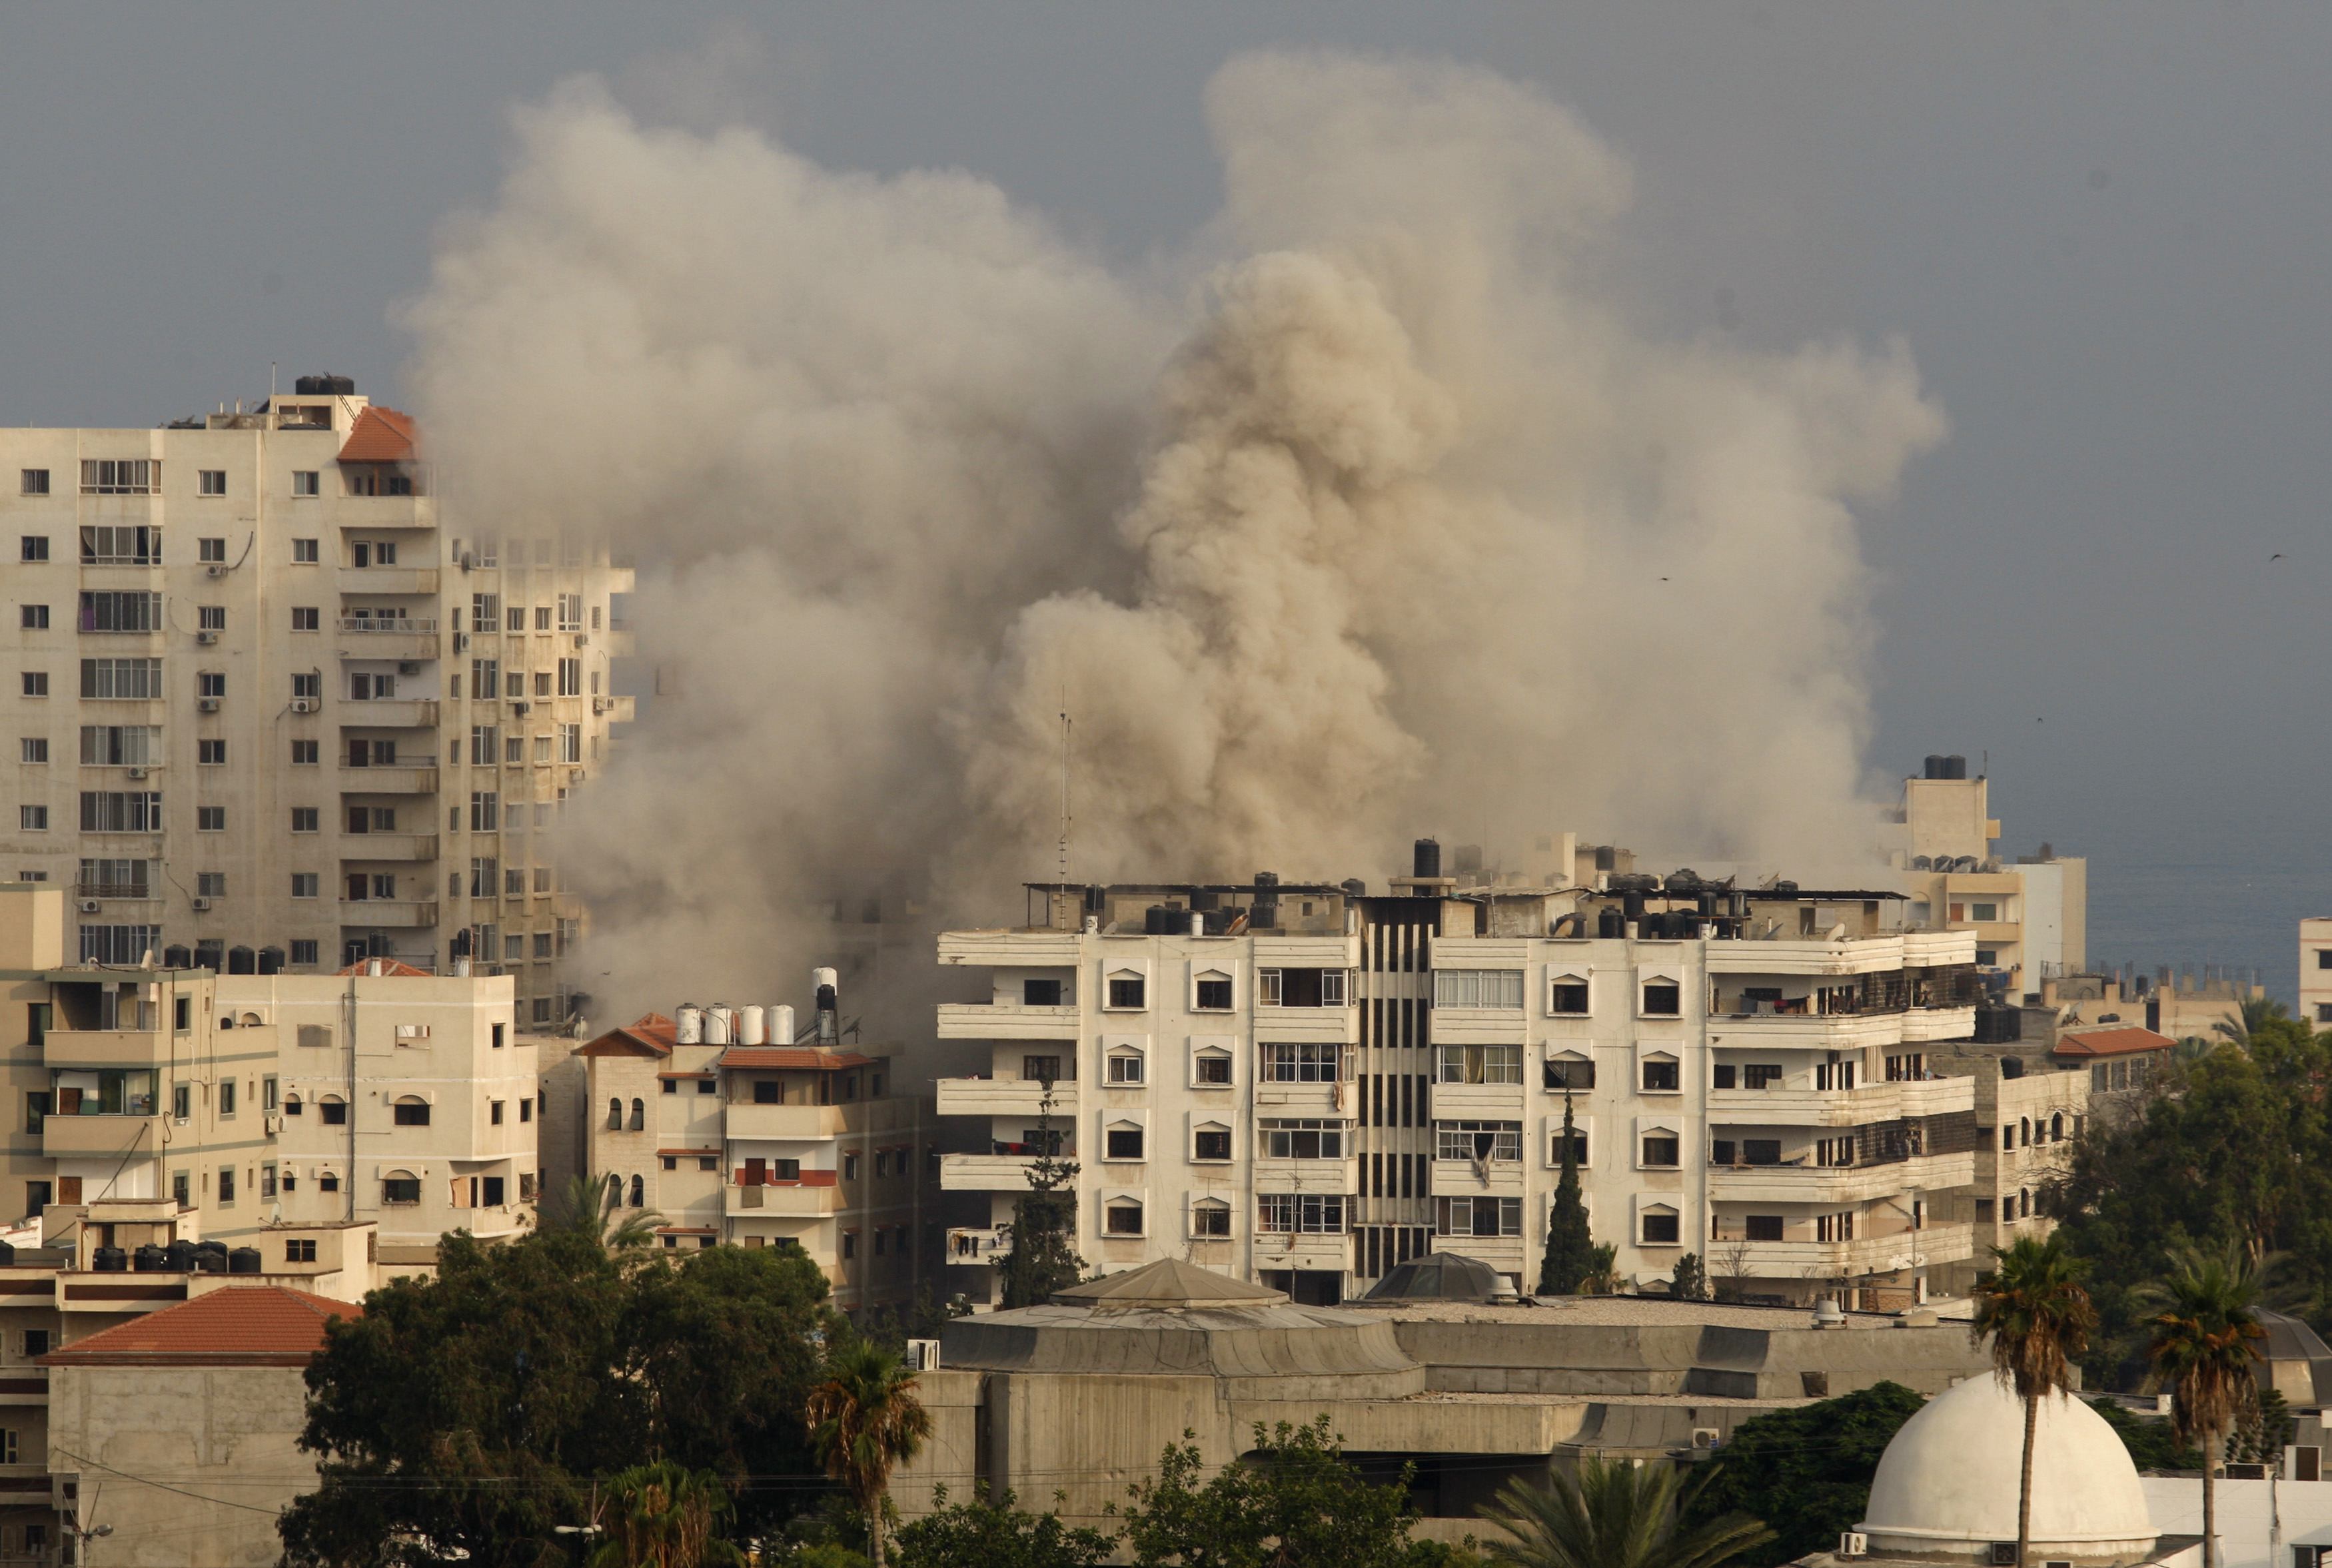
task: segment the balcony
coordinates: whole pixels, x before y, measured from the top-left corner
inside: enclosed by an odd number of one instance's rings
[[[1255,1034],[1259,1041],[1287,1042],[1357,1042],[1358,1037],[1359,1009],[1346,1006],[1315,1007],[1259,1006],[1254,1010]]]
[[[983,1041],[1030,1040],[1075,1041],[1080,1036],[1080,1010],[1076,1006],[1035,1007],[1014,1003],[961,1004],[948,1003],[938,1006],[938,1036],[941,1040]]]
[[[1714,1089],[1709,1092],[1707,1116],[1711,1126],[1844,1127],[1892,1120],[1974,1110],[1975,1080],[1971,1077],[1870,1083],[1848,1091],[1774,1087],[1762,1089]]]
[[[41,1047],[41,1062],[50,1068],[70,1069],[154,1067],[167,1062],[170,1056],[170,1036],[162,1030],[74,1030],[53,1028],[46,1032]]]
[[[845,1106],[756,1104],[748,1102],[731,1102],[724,1107],[724,1129],[727,1139],[820,1140],[840,1136],[846,1129]]]
[[[80,882],[75,884],[73,897],[81,900],[92,899],[122,902],[141,902],[157,900],[162,896],[151,883]]]
[[[412,928],[435,927],[438,920],[438,905],[435,900],[355,899],[342,898],[339,901],[339,918],[342,926],[372,928]]]
[[[1706,1252],[1713,1273],[1734,1274],[1736,1257],[1745,1276],[1756,1278],[1842,1279],[1872,1273],[1889,1273],[1964,1260],[1974,1255],[1974,1226],[1964,1223],[1926,1226],[1922,1230],[1840,1242],[1808,1240],[1754,1241],[1723,1238],[1709,1243]]]
[[[342,841],[341,857],[344,860],[369,862],[379,861],[412,862],[435,860],[438,857],[438,837],[435,834],[368,833],[348,835]]]
[[[1522,1196],[1524,1191],[1524,1164],[1521,1161],[1488,1161],[1478,1166],[1470,1160],[1435,1160],[1431,1165],[1431,1193],[1437,1196]]]
[[[1047,1087],[1041,1080],[1020,1079],[943,1079],[937,1081],[937,1109],[941,1116],[1020,1117],[1032,1119],[1039,1115]],[[1071,1080],[1052,1085],[1052,1115],[1063,1118],[1075,1117],[1080,1106],[1078,1086]]]
[[[441,573],[436,567],[368,566],[352,569],[339,579],[339,588],[342,594],[370,595],[423,594],[434,595],[439,592]]]
[[[332,499],[332,508],[337,525],[345,529],[412,528],[435,528],[437,525],[435,497],[425,496],[344,496]]]
[[[1913,1193],[1932,1193],[1970,1185],[1974,1182],[1976,1155],[1973,1150],[1846,1167],[1795,1164],[1711,1166],[1707,1172],[1708,1194],[1715,1202],[1834,1203],[1861,1202]]]
[[[158,1156],[162,1145],[162,1119],[158,1116],[100,1115],[51,1115],[42,1119],[42,1153],[48,1157],[122,1157],[135,1152]]]
[[[1971,1005],[1964,1007],[1936,1007],[1914,1009],[1902,1015],[1902,1039],[1907,1043],[1973,1039],[1976,1009]]]
[[[837,1213],[843,1206],[839,1187],[831,1183],[815,1185],[798,1183],[790,1184],[730,1185],[725,1188],[724,1212],[731,1217],[789,1218],[821,1218]]]
[[[335,625],[341,640],[338,651],[342,659],[419,660],[436,658],[439,651],[436,621],[433,618],[398,619],[339,617]]]
[[[1019,1192],[1027,1190],[1031,1155],[1005,1154],[976,1155],[953,1154],[942,1155],[941,1183],[941,1191]],[[1063,1158],[1075,1157],[1065,1148]]]
[[[1523,1084],[1499,1084],[1435,1082],[1431,1087],[1429,1105],[1432,1116],[1438,1119],[1470,1119],[1516,1120],[1522,1117],[1525,1103],[1525,1091]]]
[[[354,767],[343,760],[339,769],[339,788],[345,794],[435,794],[438,790],[438,769],[434,765],[391,765]]]
[[[943,965],[995,965],[1074,968],[1081,963],[1081,936],[1075,932],[1002,930],[942,932],[938,942],[938,960]]]
[[[1764,1046],[1785,1049],[1854,1050],[1867,1046],[1897,1044],[1902,1040],[1904,1013],[1897,1012],[1826,1013],[1763,1012],[1712,1012],[1706,1022],[1713,1043],[1735,1047]],[[1724,998],[1720,1005],[1731,1005],[1731,998]]]
[[[440,709],[438,700],[390,698],[352,702],[336,710],[336,716],[345,724],[378,728],[435,728],[438,725]]]
[[[1255,1084],[1254,1105],[1257,1111],[1274,1115],[1333,1117],[1350,1116],[1359,1101],[1353,1085],[1339,1081],[1291,1081],[1265,1079]]]
[[[951,1228],[946,1233],[946,1253],[944,1261],[951,1265],[981,1266],[995,1263],[1008,1256],[1012,1249],[1011,1234],[1008,1226],[999,1224],[983,1228],[974,1227]]]

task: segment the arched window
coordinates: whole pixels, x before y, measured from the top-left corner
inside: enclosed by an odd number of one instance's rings
[[[383,1179],[383,1203],[401,1205],[416,1204],[421,1201],[421,1182],[413,1173],[399,1170],[385,1173]]]
[[[2020,1146],[2030,1146],[2031,1140],[2031,1123],[2030,1118],[2020,1118]]]
[[[607,1130],[623,1130],[623,1110],[621,1099],[617,1098],[610,1098],[607,1123]]]
[[[402,1126],[428,1126],[431,1120],[431,1107],[427,1102],[416,1097],[407,1097],[397,1101],[392,1107],[394,1124]]]
[[[1193,1238],[1228,1238],[1230,1234],[1230,1206],[1223,1200],[1209,1198],[1197,1201],[1190,1210],[1190,1231]]]
[[[1130,1198],[1111,1199],[1104,1206],[1104,1231],[1106,1234],[1117,1236],[1141,1236],[1143,1232],[1143,1209],[1140,1201]]]
[[[644,1130],[645,1123],[644,1100],[635,1098],[631,1104],[630,1130],[636,1131]]]
[[[634,1208],[641,1208],[645,1206],[644,1177],[635,1174],[630,1179],[629,1189],[629,1205]]]
[[[2051,1142],[2061,1141],[2064,1136],[2064,1117],[2060,1112],[2051,1116],[2050,1126],[2050,1138]]]

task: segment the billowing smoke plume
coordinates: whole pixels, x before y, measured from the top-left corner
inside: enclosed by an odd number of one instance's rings
[[[1903,353],[1825,344],[1782,356],[1649,337],[1630,325],[1608,243],[1629,200],[1625,166],[1572,117],[1525,87],[1458,67],[1266,54],[1233,62],[1208,93],[1226,201],[1174,285],[1120,277],[980,179],[946,172],[881,179],[820,169],[756,133],[647,129],[587,85],[521,116],[514,166],[494,210],[449,233],[416,324],[421,407],[466,515],[515,533],[606,533],[639,563],[638,643],[665,688],[569,824],[569,878],[593,895],[603,988],[625,1002],[783,984],[880,895],[936,921],[1018,917],[1018,881],[1055,870],[1065,708],[1073,715],[1076,875],[1381,877],[1411,832],[1438,830],[1505,847],[1560,828],[1706,856],[1843,856],[1874,835],[1857,797],[1869,637],[1852,503],[1880,499],[1943,425]]]

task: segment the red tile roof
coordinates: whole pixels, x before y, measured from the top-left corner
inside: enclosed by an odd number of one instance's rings
[[[381,974],[388,976],[434,977],[429,972],[395,959],[381,959]],[[368,959],[348,965],[336,973],[340,975],[365,975],[370,973],[369,965],[374,960]]]
[[[362,410],[339,455],[339,461],[406,461],[416,456],[415,423],[411,415],[376,404]]]
[[[203,1365],[305,1366],[324,1343],[326,1320],[334,1316],[351,1320],[362,1315],[358,1305],[277,1286],[227,1286],[100,1332],[37,1358],[43,1365]]]
[[[652,1012],[627,1025],[610,1030],[574,1053],[582,1056],[605,1056],[620,1054],[668,1056],[677,1043],[675,1022],[661,1013]]]
[[[722,1069],[798,1069],[832,1070],[870,1065],[876,1060],[862,1055],[812,1047],[732,1047],[726,1050],[715,1064]]]
[[[2124,1026],[2061,1033],[2052,1055],[2082,1057],[2119,1055],[2174,1050],[2175,1041],[2171,1038],[2142,1027]]]

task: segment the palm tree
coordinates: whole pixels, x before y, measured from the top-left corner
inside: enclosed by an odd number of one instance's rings
[[[827,1473],[846,1487],[867,1518],[872,1568],[884,1566],[883,1512],[890,1475],[896,1463],[913,1458],[933,1429],[931,1418],[913,1393],[915,1379],[896,1356],[869,1342],[855,1340],[828,1357],[826,1381],[811,1391],[806,1408],[812,1444]]]
[[[2044,1241],[2023,1236],[2006,1250],[1993,1248],[1995,1269],[1974,1286],[1977,1308],[1971,1328],[1971,1338],[1980,1345],[1988,1335],[1995,1373],[2009,1381],[2025,1407],[2019,1512],[2017,1564],[2024,1568],[2029,1550],[2034,1444],[2040,1401],[2070,1386],[2071,1364],[2085,1351],[2098,1316],[2079,1278],[2085,1266],[2066,1250],[2061,1234],[2052,1234]]]
[[[2168,1278],[2145,1294],[2164,1308],[2156,1315],[2149,1354],[2156,1379],[2172,1389],[2174,1426],[2184,1441],[2203,1441],[2205,1568],[2216,1568],[2215,1477],[2227,1434],[2259,1392],[2252,1364],[2261,1356],[2256,1342],[2266,1335],[2255,1312],[2262,1284],[2261,1270],[2241,1250],[2232,1246],[2216,1253],[2188,1248],[2173,1252]]]
[[[659,1212],[643,1208],[617,1217],[621,1203],[621,1177],[611,1174],[604,1177],[585,1174],[571,1178],[546,1207],[549,1224],[589,1237],[609,1254],[617,1255],[654,1246],[656,1227],[664,1220]]]
[[[705,1568],[712,1564],[742,1564],[744,1558],[718,1531],[732,1509],[727,1492],[712,1472],[693,1472],[669,1461],[633,1468],[608,1478],[608,1495],[596,1520],[604,1535],[603,1543],[588,1560],[588,1568]]]
[[[2213,1025],[2214,1032],[2248,1049],[2252,1035],[2269,1022],[2287,1020],[2288,1014],[2282,1003],[2263,996],[2249,996],[2240,1003],[2239,1009]]]
[[[1545,1483],[1509,1482],[1480,1514],[1508,1530],[1515,1539],[1490,1542],[1486,1548],[1492,1562],[1521,1568],[1708,1568],[1771,1541],[1774,1534],[1757,1521],[1735,1513],[1687,1530],[1679,1521],[1689,1494],[1679,1469],[1672,1466],[1641,1466],[1590,1454],[1582,1458],[1577,1477],[1553,1473]]]

